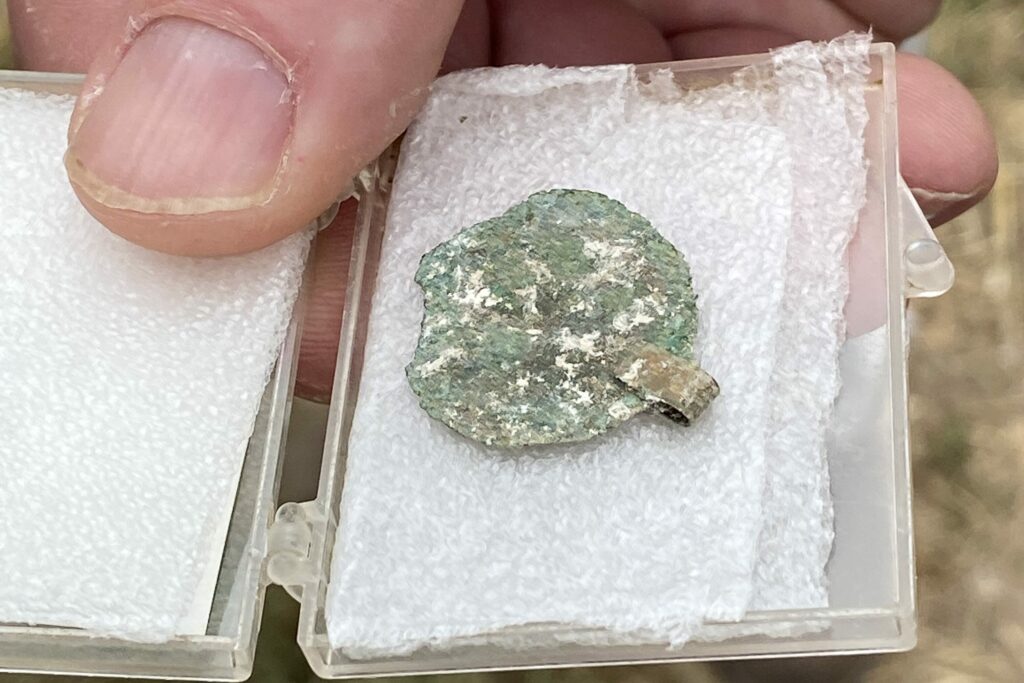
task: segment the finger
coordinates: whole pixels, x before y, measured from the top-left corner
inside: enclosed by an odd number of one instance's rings
[[[899,54],[896,61],[899,114],[900,171],[931,221],[936,225],[967,209],[981,199],[995,181],[997,161],[994,139],[982,111],[970,94],[953,76],[934,63],[914,55]],[[850,246],[850,294],[846,308],[848,334],[855,337],[885,324],[887,312],[885,235],[871,227],[882,225],[883,216],[878,215],[861,227]]]
[[[865,30],[869,25],[830,0],[779,0],[775,2],[762,2],[747,0],[689,0],[685,2],[674,0],[626,0],[641,12],[668,38],[675,58],[682,59],[748,54],[800,40],[825,40],[852,30]]]
[[[91,0],[85,3],[78,0],[8,0],[8,9],[12,32],[15,60],[18,68],[30,70],[75,73],[84,73],[104,42],[108,40],[111,30],[120,26],[124,16],[125,0]]]
[[[319,234],[316,243],[312,272],[312,291],[306,307],[297,373],[296,391],[301,397],[326,403],[331,396],[343,310],[345,302],[357,206],[356,200],[348,200],[341,205],[337,216],[330,226]]]
[[[666,61],[672,57],[659,30],[639,13],[619,0],[561,0],[555,3],[544,0],[498,0],[492,3],[493,53],[496,64],[541,63],[551,66],[571,66],[616,63],[644,63]]]
[[[90,71],[69,129],[68,173],[86,208],[112,230],[139,244],[171,253],[219,255],[261,248],[312,222],[336,197],[353,176],[407,126],[437,71],[461,4],[458,0],[353,0],[343,3],[327,0],[141,0],[134,2],[116,42],[103,47]]]
[[[929,220],[935,225],[949,220],[978,202],[994,184],[998,168],[998,159],[994,136],[982,109],[968,90],[950,73],[930,60],[908,54],[898,54],[897,69],[901,171]]]
[[[466,0],[449,41],[440,70],[445,73],[458,70],[486,66],[490,64],[492,45],[490,31],[490,11],[487,0]]]
[[[899,42],[919,32],[933,20],[941,7],[941,0],[901,0],[897,3],[890,0],[834,0],[835,4],[845,9],[848,13],[875,29],[876,35],[883,36],[889,41]]]

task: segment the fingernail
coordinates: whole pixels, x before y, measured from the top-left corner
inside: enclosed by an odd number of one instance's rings
[[[911,188],[911,191],[927,219],[934,224],[945,220],[960,213],[968,206],[974,203],[978,196],[982,195],[987,190],[983,189],[967,193],[953,192],[943,192],[921,188]]]
[[[200,22],[182,18],[162,18],[143,29],[93,101],[89,103],[80,126],[72,134],[66,164],[72,181],[97,201],[109,207],[150,213],[193,214],[246,208],[264,203],[272,196],[292,126],[294,103],[287,78],[278,65],[254,44],[231,33]]]

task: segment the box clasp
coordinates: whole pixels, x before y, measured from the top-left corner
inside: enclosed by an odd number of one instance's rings
[[[939,296],[947,292],[953,285],[955,278],[955,270],[911,191],[901,177],[898,183],[904,277],[904,295],[908,298],[926,298]]]

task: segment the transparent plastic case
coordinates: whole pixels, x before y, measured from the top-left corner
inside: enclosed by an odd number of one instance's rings
[[[308,273],[276,366],[262,398],[253,433],[248,443],[217,582],[206,635],[177,638],[164,644],[148,644],[94,636],[77,629],[0,624],[0,671],[239,681],[247,679],[251,672],[266,586],[263,570],[269,528],[275,512],[285,433],[290,413],[304,297],[309,277]],[[77,94],[82,80],[78,75],[0,72],[0,88],[17,88],[57,94]]]
[[[346,462],[347,441],[359,388],[365,330],[370,317],[377,260],[385,226],[392,177],[401,147],[397,143],[361,174],[355,185],[360,201],[332,401],[317,499],[283,505],[273,514],[281,468],[282,439],[290,410],[301,315],[301,300],[260,411],[246,457],[222,563],[207,635],[152,645],[96,637],[71,629],[0,625],[0,670],[206,680],[244,680],[250,674],[267,581],[281,584],[302,605],[297,639],[316,675],[327,678],[782,656],[897,651],[913,647],[916,636],[906,382],[905,307],[907,298],[940,295],[952,285],[953,269],[898,173],[894,47],[882,43],[871,48],[872,74],[865,94],[869,112],[865,152],[869,161],[868,198],[857,228],[885,280],[872,283],[885,304],[886,366],[869,381],[844,366],[840,402],[853,394],[870,397],[871,415],[865,415],[855,451],[829,460],[836,536],[828,571],[830,590],[828,609],[749,612],[743,624],[767,624],[786,637],[751,636],[712,642],[694,642],[674,651],[658,645],[587,647],[569,645],[512,651],[488,645],[441,652],[422,651],[406,657],[352,661],[330,647],[326,631],[325,605]],[[711,87],[730,79],[737,70],[754,65],[770,69],[767,54],[640,66],[640,77],[668,67],[686,89]],[[76,76],[0,72],[0,86],[59,93],[76,93],[81,80]]]
[[[325,604],[345,470],[347,441],[359,390],[363,342],[370,312],[377,260],[386,220],[391,180],[401,147],[397,144],[360,178],[360,205],[335,383],[317,500],[282,506],[274,532],[280,541],[267,565],[271,580],[284,585],[301,604],[298,640],[316,674],[328,678],[504,669],[514,669],[819,654],[858,653],[906,650],[916,643],[905,354],[905,304],[907,297],[940,295],[952,284],[952,268],[898,173],[894,59],[894,46],[879,44],[871,49],[872,73],[865,93],[870,117],[866,134],[866,155],[869,162],[868,195],[858,229],[871,261],[885,274],[884,282],[873,282],[886,306],[887,366],[868,382],[844,368],[842,397],[855,393],[870,397],[871,415],[866,415],[854,454],[830,458],[836,537],[828,569],[830,592],[828,609],[750,612],[741,624],[769,624],[774,632],[797,634],[783,637],[753,636],[710,642],[692,642],[680,650],[648,645],[601,647],[566,645],[512,651],[487,644],[441,652],[422,650],[410,656],[354,661],[330,647],[326,631]],[[771,69],[767,55],[650,65],[638,68],[640,78],[667,67],[688,90],[710,87],[728,80],[736,70],[754,65]]]

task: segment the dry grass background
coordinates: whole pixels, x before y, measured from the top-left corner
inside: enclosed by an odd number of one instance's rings
[[[785,681],[844,681],[869,683],[950,681],[1024,682],[1024,307],[1024,0],[948,0],[928,39],[930,55],[956,73],[979,97],[996,128],[1002,158],[999,182],[986,202],[942,229],[941,239],[958,269],[957,287],[940,299],[915,303],[912,309],[911,415],[913,440],[920,639],[917,650],[899,655],[489,674],[446,677],[444,683],[629,683]],[[294,642],[296,607],[281,590],[270,591],[253,682],[286,683],[313,681]],[[8,675],[3,683],[53,682],[58,679]],[[0,20],[0,66],[5,60],[5,27]]]

